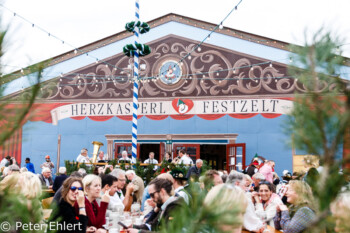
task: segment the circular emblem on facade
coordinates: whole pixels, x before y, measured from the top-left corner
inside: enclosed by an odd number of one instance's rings
[[[167,60],[161,64],[159,72],[160,74],[160,80],[164,83],[169,85],[177,83],[180,79],[182,74],[182,72],[181,68],[176,61],[172,60]]]

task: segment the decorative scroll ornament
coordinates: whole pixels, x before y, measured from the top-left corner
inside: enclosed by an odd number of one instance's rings
[[[135,27],[138,27],[139,29],[140,34],[142,34],[148,32],[150,30],[150,26],[145,22],[137,21],[135,24],[135,21],[131,21],[133,22],[126,23],[125,28],[127,31],[131,32],[135,32]]]
[[[137,50],[140,57],[141,56],[145,56],[151,53],[151,50],[149,46],[147,45],[141,44],[136,42],[135,44],[127,44],[127,45],[123,47],[123,51],[126,56],[130,57],[134,57]]]

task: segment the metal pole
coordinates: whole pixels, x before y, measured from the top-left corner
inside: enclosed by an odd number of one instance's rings
[[[60,152],[61,140],[61,136],[59,133],[58,137],[58,141],[57,156],[57,160],[56,173],[58,173],[58,171],[60,164]]]

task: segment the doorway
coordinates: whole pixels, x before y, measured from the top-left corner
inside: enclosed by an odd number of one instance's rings
[[[151,152],[154,152],[154,158],[160,162],[160,154],[159,156],[160,148],[160,144],[142,144],[144,143],[140,144],[139,158],[142,164],[146,159],[150,158],[149,157],[149,153]]]
[[[206,160],[211,167],[216,170],[226,170],[226,145],[217,145],[208,144],[204,145],[200,145],[200,157],[202,160]]]

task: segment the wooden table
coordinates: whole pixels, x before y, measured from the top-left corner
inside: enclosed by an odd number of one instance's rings
[[[273,227],[269,225],[267,227],[269,231],[269,233],[283,233],[281,231],[277,230]],[[251,233],[251,231],[243,230],[242,229],[242,233]]]
[[[42,189],[43,192],[52,194],[56,193],[52,190],[54,189]]]

